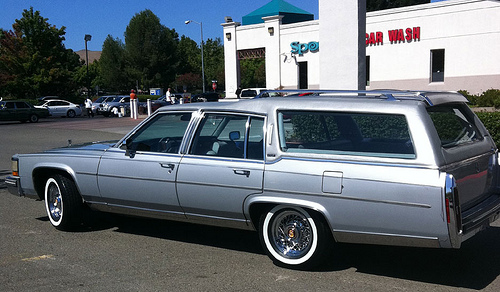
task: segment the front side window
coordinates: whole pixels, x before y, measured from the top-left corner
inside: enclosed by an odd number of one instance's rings
[[[20,109],[23,108],[30,108],[30,107],[27,103],[23,102],[16,102],[16,108]]]
[[[189,153],[195,155],[254,159],[263,160],[263,133],[264,119],[261,117],[256,117],[244,115],[208,113],[204,116],[196,133]]]
[[[405,115],[383,114],[357,113],[323,112],[315,111],[284,111],[279,113],[279,130],[281,151],[295,153],[306,153],[352,155],[370,156],[396,158],[416,158],[407,121]]]
[[[142,127],[126,141],[127,149],[134,151],[173,153],[178,153],[184,135],[191,118],[191,113],[171,113],[169,114],[159,114]]]
[[[476,141],[483,139],[475,124],[473,114],[465,104],[455,104],[453,105],[444,105],[429,107],[427,110],[435,127],[441,141],[442,147],[449,148]]]

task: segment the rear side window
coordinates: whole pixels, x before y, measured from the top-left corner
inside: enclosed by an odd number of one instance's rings
[[[263,160],[263,138],[264,118],[252,116],[231,114],[226,114],[206,113],[199,127],[193,140],[192,147],[189,153],[196,155],[220,157],[244,158],[248,159]]]
[[[279,113],[279,123],[280,144],[282,151],[294,153],[307,153],[353,155],[396,158],[415,158],[415,153],[405,115],[358,113],[322,112],[310,111],[284,111]]]
[[[427,108],[427,110],[435,127],[441,141],[442,148],[449,148],[484,139],[478,130],[474,122],[474,115],[470,110],[466,104],[448,104],[446,105],[441,105]]]

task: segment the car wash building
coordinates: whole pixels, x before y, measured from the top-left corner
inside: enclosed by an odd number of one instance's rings
[[[356,19],[357,6],[345,8],[345,1],[319,0],[320,19],[315,20],[313,15],[282,0],[274,0],[243,17],[241,23],[232,21],[229,17],[223,25],[225,58],[226,94],[227,98],[236,97],[235,92],[240,82],[239,61],[248,58],[265,58],[266,89],[365,89],[390,89],[427,90],[466,90],[475,95],[491,88],[500,89],[500,0],[451,0],[358,14],[364,19]],[[362,86],[348,85],[355,76],[342,73],[352,69],[357,71]],[[365,1],[359,0],[358,4],[365,5]]]

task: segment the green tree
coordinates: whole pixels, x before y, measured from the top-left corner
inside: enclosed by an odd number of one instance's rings
[[[177,48],[179,59],[178,74],[192,73],[196,73],[201,72],[201,50],[195,41],[183,35],[180,40]]]
[[[103,83],[101,75],[101,65],[100,60],[96,60],[89,64],[88,72],[87,76],[87,69],[86,65],[79,67],[75,74],[75,80],[78,84],[82,84],[85,88],[87,85],[87,80],[90,80],[91,96],[94,91],[96,87],[102,88],[104,83]],[[73,101],[82,102],[82,100],[76,99]],[[86,95],[86,89],[85,92]]]
[[[121,40],[117,38],[115,39],[110,35],[108,35],[103,44],[101,56],[99,60],[100,64],[100,78],[102,82],[100,86],[109,91],[118,92],[127,91],[134,87],[135,83],[131,83],[127,77],[126,71],[125,54],[125,46]]]
[[[224,88],[225,73],[224,62],[224,47],[222,42],[220,38],[216,38],[215,40],[211,39],[207,40],[204,45],[204,52],[205,74],[206,82],[211,83],[212,80],[218,80],[218,85],[217,83],[218,88]]]
[[[17,19],[13,25],[13,30],[9,31],[2,30],[0,38],[0,82],[2,93],[20,98],[33,98],[45,95],[54,95],[67,96],[74,95],[79,86],[74,79],[75,73],[82,64],[78,55],[71,50],[65,48],[63,44],[65,32],[64,26],[59,29],[49,24],[47,19],[42,17],[39,11],[34,11],[32,6],[29,10],[24,10],[21,19]]]
[[[261,87],[266,87],[265,66],[265,58],[259,58],[257,59],[249,59],[241,60],[240,64],[241,84],[242,88]]]
[[[125,37],[125,49],[127,62],[127,73],[132,82],[139,81],[142,88],[147,89],[151,87],[161,87],[166,88],[169,84],[175,80],[176,69],[178,65],[177,50],[177,46],[179,42],[178,35],[174,29],[170,29],[165,26],[160,24],[160,19],[150,10],[144,10],[133,17],[126,28]]]

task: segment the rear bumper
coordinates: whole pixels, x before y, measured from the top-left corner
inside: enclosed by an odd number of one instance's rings
[[[464,241],[472,237],[472,236],[488,227],[490,224],[500,218],[500,193],[496,193],[498,194],[494,194],[487,199],[472,208],[467,210],[462,213],[463,238],[461,239]]]

